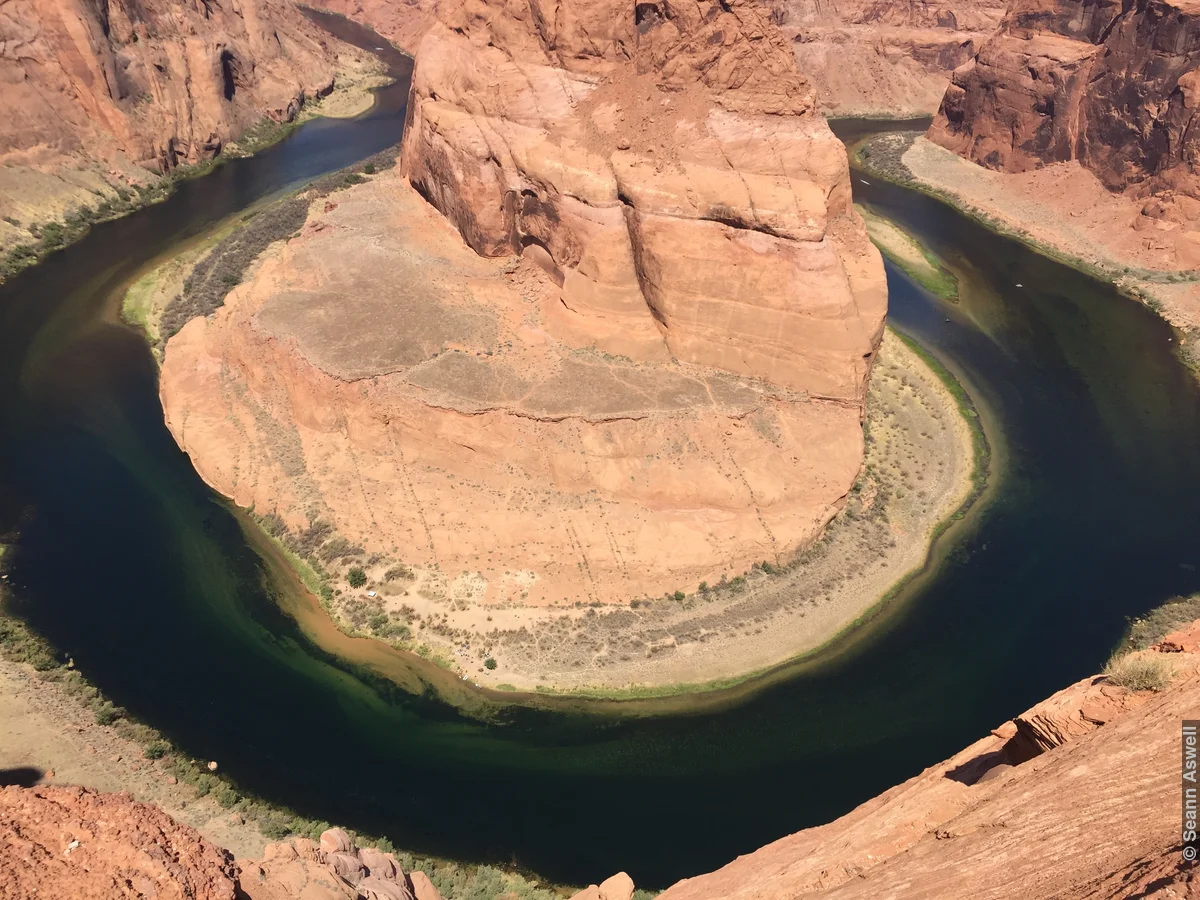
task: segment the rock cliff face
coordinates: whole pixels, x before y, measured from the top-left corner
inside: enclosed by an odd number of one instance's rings
[[[1190,0],[1083,3],[1078,0],[1016,0],[997,32],[973,59],[956,71],[929,136],[935,142],[990,168],[1016,173],[1055,162],[1076,161],[1091,171],[1112,191],[1123,191],[1139,198],[1162,193],[1159,203],[1191,220],[1200,214],[1200,56],[1200,6]],[[1155,208],[1147,214],[1160,219],[1165,210]]]
[[[878,344],[886,299],[880,268],[851,205],[844,150],[814,109],[813,89],[797,70],[785,42],[756,2],[621,5],[592,1],[561,5],[553,16],[534,5],[528,12],[476,4],[442,5],[440,22],[424,38],[419,49],[402,155],[403,168],[414,187],[455,225],[469,246],[486,257],[523,252],[543,266],[561,289],[561,303],[548,309],[548,326],[564,342],[648,361],[674,357],[832,399],[861,402],[870,358]]]
[[[419,48],[402,156],[403,177],[382,173],[315,209],[304,232],[230,295],[215,318],[193,321],[167,345],[161,397],[171,429],[208,482],[243,505],[278,513],[297,530],[322,517],[369,552],[397,553],[456,601],[539,605],[630,601],[738,573],[759,560],[782,560],[816,536],[843,502],[861,464],[864,385],[882,333],[887,294],[880,260],[851,205],[845,150],[813,108],[813,94],[778,33],[753,5],[674,8],[580,2],[546,12],[475,5],[446,6]]]
[[[998,25],[1007,5],[997,0],[958,0],[950,3],[906,2],[880,2],[867,0],[775,0],[771,14],[792,43],[799,68],[814,81],[822,109],[840,115],[928,115],[936,111],[954,70],[972,58]]]
[[[266,115],[283,121],[293,116],[304,98],[328,90],[334,77],[330,53],[317,30],[286,0],[207,0],[203,2],[164,0],[89,2],[85,0],[5,0],[0,11],[0,163],[47,172],[100,160],[102,173],[129,162],[160,171],[213,156],[224,143]]]

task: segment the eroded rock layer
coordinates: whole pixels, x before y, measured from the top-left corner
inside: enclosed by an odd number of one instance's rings
[[[168,423],[204,477],[222,492],[301,529],[321,516],[357,545],[442,573],[454,598],[535,603],[626,602],[786,558],[817,535],[843,502],[861,464],[865,382],[882,334],[887,295],[881,262],[851,204],[845,150],[813,107],[813,94],[776,29],[754,3],[681,7],[578,2],[547,11],[476,4],[445,5],[418,50],[401,169],[339,195],[211,321],[194,322],[168,344],[161,387]]]
[[[840,115],[927,115],[936,112],[954,69],[971,59],[999,24],[1007,5],[997,0],[960,0],[950,3],[906,2],[879,2],[867,0],[775,0],[772,15],[792,42],[798,65],[815,83],[822,109]]]
[[[798,898],[919,900],[937,898],[1094,900],[1098,898],[1150,898],[1168,900],[1200,897],[1195,868],[1182,860],[1180,838],[1180,720],[1191,716],[1200,701],[1199,658],[1193,653],[1178,655],[1164,644],[1137,654],[1146,666],[1166,666],[1175,682],[1157,692],[1131,690],[1106,676],[1089,677],[1049,698],[947,760],[876,797],[833,822],[793,834],[742,857],[714,872],[679,882],[660,895],[665,900],[792,900]]]
[[[1016,0],[997,32],[972,60],[956,71],[929,138],[981,165],[1014,173],[1052,163],[1076,160],[1114,191],[1128,191],[1139,197],[1166,191],[1165,202],[1170,205],[1177,194],[1191,199],[1182,211],[1194,220],[1200,184],[1200,5],[1190,0],[1146,0],[1088,3],[1077,0]]]
[[[6,0],[0,7],[0,163],[46,169],[61,164],[64,159],[107,159],[118,152],[130,161],[161,171],[183,162],[193,163],[218,153],[223,143],[266,116],[289,120],[304,98],[329,89],[333,75],[331,56],[317,30],[286,0],[210,0],[191,2],[113,0],[100,4],[74,0]]]
[[[553,335],[562,306],[560,288],[531,261],[482,259],[400,178],[389,172],[337,195],[312,214],[305,232],[265,260],[251,281],[233,291],[215,317],[192,321],[168,344],[160,389],[169,426],[206,481],[242,505],[280,513],[297,531],[323,517],[354,543],[445,574],[459,599],[524,602],[625,601],[712,577],[715,567],[737,572],[755,560],[774,559],[813,537],[833,514],[860,468],[862,438],[858,403],[815,399],[801,391],[672,359],[661,344],[642,361],[564,342]]]

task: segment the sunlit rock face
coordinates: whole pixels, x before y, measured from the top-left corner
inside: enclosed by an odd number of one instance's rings
[[[209,483],[247,507],[278,513],[296,529],[322,517],[366,550],[399,555],[463,603],[625,603],[736,574],[759,560],[785,560],[816,537],[841,506],[861,466],[864,386],[883,330],[887,294],[881,261],[851,206],[846,152],[814,107],[813,92],[774,25],[755,4],[673,6],[560,3],[556,9],[445,3],[419,46],[400,167],[315,205],[304,232],[271,255],[215,316],[189,324],[168,344],[161,382],[168,424]]]

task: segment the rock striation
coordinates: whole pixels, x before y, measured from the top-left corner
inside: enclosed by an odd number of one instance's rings
[[[852,209],[843,147],[814,109],[814,90],[798,70],[779,32],[756,3],[618,6],[594,1],[560,6],[556,15],[475,4],[444,4],[418,52],[402,154],[402,168],[414,187],[454,224],[470,247],[485,257],[524,253],[542,265],[561,289],[560,302],[547,310],[547,323],[559,340],[641,360],[675,359],[719,368],[831,399],[861,402],[870,360],[880,340],[886,293],[877,257]]]
[[[825,111],[845,116],[915,116],[935,113],[954,70],[972,58],[1001,22],[1007,4],[993,0],[966,0],[937,4],[918,2],[893,3],[861,0],[775,0],[771,13],[784,35],[791,40],[799,68],[817,85],[819,103]]]
[[[754,3],[675,8],[581,2],[560,4],[556,13],[476,4],[442,5],[418,52],[399,173],[380,174],[315,206],[301,235],[269,257],[213,318],[190,323],[167,345],[160,389],[169,426],[206,481],[242,505],[276,513],[297,531],[321,517],[367,552],[398,553],[421,573],[439,572],[441,599],[534,605],[627,602],[787,557],[816,537],[842,504],[861,466],[863,398],[887,307],[882,264],[851,204],[847,161],[778,31]]]
[[[333,86],[333,56],[319,30],[286,0],[209,0],[205,3],[117,0],[98,4],[73,0],[7,0],[0,12],[0,164],[43,174],[96,164],[100,175],[119,174],[130,164],[160,172],[213,157],[223,144],[266,116],[283,122],[294,116],[305,98],[324,93]]]
[[[1144,213],[1155,220],[1175,211],[1191,222],[1200,214],[1200,6],[1190,0],[1139,0],[1127,3],[1085,3],[1080,0],[1016,0],[993,37],[954,74],[929,137],[941,145],[986,167],[1017,173],[1052,163],[1075,161],[1095,174],[1108,189],[1142,198],[1157,197]]]

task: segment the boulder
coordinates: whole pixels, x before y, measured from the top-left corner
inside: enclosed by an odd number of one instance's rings
[[[406,886],[398,882],[369,875],[357,884],[359,895],[363,900],[413,900],[413,895]]]
[[[631,900],[635,887],[632,879],[626,872],[620,872],[605,880],[599,885],[598,890],[600,900]]]
[[[325,862],[330,871],[349,884],[356,885],[367,875],[367,869],[354,853],[339,853],[327,853]]]
[[[408,878],[415,900],[443,900],[442,896],[425,873],[419,870],[408,873]]]
[[[358,852],[358,858],[368,871],[369,875],[387,880],[395,880],[404,876],[393,854],[387,854],[375,848],[363,847]]]
[[[354,853],[354,845],[347,832],[339,828],[331,828],[322,833],[319,840],[320,848],[327,853]]]

